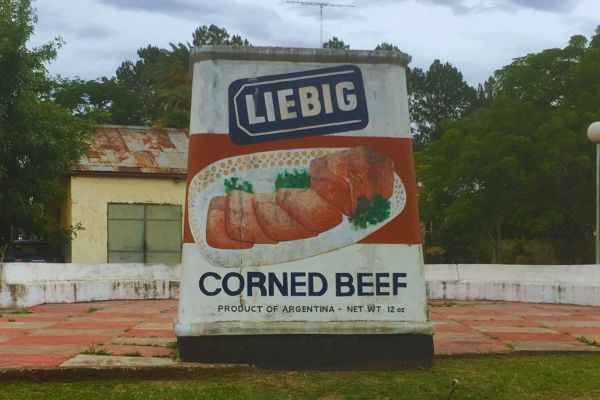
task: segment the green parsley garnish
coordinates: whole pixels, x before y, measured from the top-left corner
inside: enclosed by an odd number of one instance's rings
[[[369,225],[374,225],[383,221],[389,217],[390,213],[390,201],[383,198],[381,195],[377,194],[370,199],[364,196],[359,197],[355,211],[349,218],[349,220],[353,225],[355,229],[365,229]]]
[[[247,193],[254,193],[253,187],[251,183],[245,180],[240,182],[240,179],[237,177],[232,177],[224,180],[225,192],[228,193],[234,190],[239,190],[243,191]]]
[[[305,169],[298,170],[294,169],[293,172],[287,171],[278,174],[275,183],[275,191],[282,188],[310,188],[311,184],[311,176],[309,171]]]

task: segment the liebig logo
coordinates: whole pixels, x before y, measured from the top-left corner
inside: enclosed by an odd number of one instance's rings
[[[368,123],[368,114],[362,75],[360,69],[350,64],[336,67],[286,74],[236,80],[229,86],[229,132],[231,140],[236,144],[249,144],[273,140],[334,133],[364,129]]]

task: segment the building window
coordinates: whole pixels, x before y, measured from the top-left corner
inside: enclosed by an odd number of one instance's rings
[[[180,263],[181,258],[182,218],[181,205],[129,204],[109,203],[108,208],[108,263]]]

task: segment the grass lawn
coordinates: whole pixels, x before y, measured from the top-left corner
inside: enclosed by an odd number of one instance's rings
[[[452,358],[438,359],[431,370],[388,372],[288,372],[254,369],[232,372],[208,372],[204,375],[183,380],[150,380],[132,379],[78,380],[75,376],[71,382],[53,382],[39,383],[28,381],[16,381],[0,382],[0,399],[178,399],[408,399],[447,399],[452,379],[458,379],[461,384],[451,399],[600,399],[600,354],[582,354],[540,355],[498,355],[475,358]]]

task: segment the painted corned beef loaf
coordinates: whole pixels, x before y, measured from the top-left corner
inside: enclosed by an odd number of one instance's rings
[[[335,227],[343,222],[343,214],[352,215],[360,197],[371,198],[377,194],[387,199],[393,195],[394,175],[393,171],[394,165],[390,159],[368,147],[358,147],[352,149],[338,152],[312,160],[310,164],[311,180],[311,188],[279,188],[276,193],[247,193],[240,190],[232,190],[225,196],[214,197],[209,204],[206,229],[206,240],[210,246],[223,249],[251,249],[254,243],[261,244],[275,244],[281,241],[299,240],[314,237]]]
[[[277,243],[277,241],[272,239],[266,235],[257,219],[255,211],[255,195],[238,190],[232,190],[227,195],[227,200],[225,212],[225,223],[226,231],[231,239],[256,243],[271,244]]]
[[[310,165],[311,179],[311,188],[346,215],[350,215],[354,212],[359,198],[363,197],[372,198],[376,193],[387,199],[392,196],[394,180],[393,170],[394,168],[393,161],[385,156],[367,147],[357,147],[352,149],[331,154],[311,161]]]
[[[227,197],[225,196],[218,196],[211,199],[208,210],[206,230],[206,239],[208,244],[214,248],[227,249],[248,249],[253,247],[253,243],[235,240],[231,239],[226,232],[225,223],[225,212]]]
[[[264,232],[273,240],[282,241],[294,240],[317,236],[319,232],[311,231],[295,219],[277,203],[275,194],[255,194],[255,210],[257,218]]]
[[[324,232],[340,224],[343,219],[341,213],[333,206],[311,189],[279,189],[276,194],[276,200],[278,204],[296,220],[311,231],[319,232]]]

